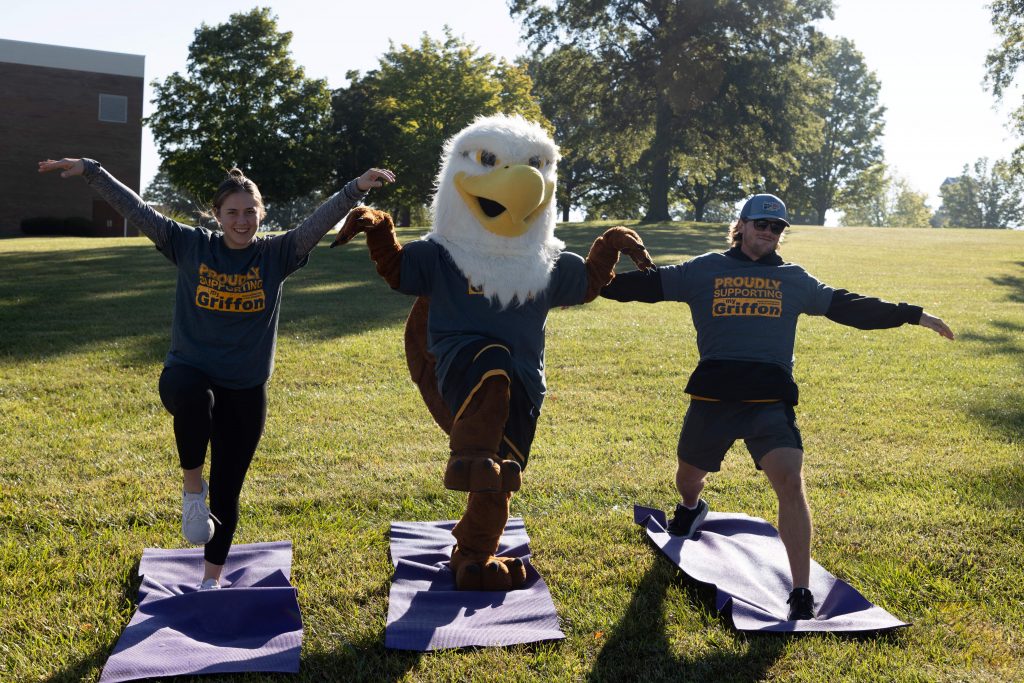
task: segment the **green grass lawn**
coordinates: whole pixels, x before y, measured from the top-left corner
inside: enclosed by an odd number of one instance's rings
[[[326,239],[286,286],[267,428],[243,493],[238,543],[291,539],[294,545],[293,577],[306,626],[300,680],[887,681],[1024,680],[1024,380],[1024,232],[796,228],[788,234],[782,253],[834,287],[919,304],[947,321],[960,336],[953,344],[917,326],[865,333],[818,318],[802,319],[795,353],[808,488],[815,522],[814,559],[912,627],[876,638],[759,636],[736,633],[714,611],[712,601],[652,549],[632,521],[632,503],[673,506],[676,438],[686,403],[682,388],[696,361],[694,333],[685,305],[600,302],[552,313],[548,322],[548,395],[522,492],[513,499],[513,515],[524,516],[538,567],[550,587],[567,639],[556,643],[418,655],[383,649],[390,575],[387,532],[390,521],[453,519],[461,514],[464,496],[441,487],[447,439],[431,421],[405,371],[401,327],[412,300],[392,291],[374,274],[362,242],[328,252]],[[0,680],[94,680],[133,611],[138,560],[144,547],[179,547],[180,478],[169,419],[155,388],[169,338],[175,269],[142,238],[0,240]],[[705,490],[712,509],[775,518],[775,497],[740,445]],[[723,226],[677,225],[639,228],[659,264],[725,247]],[[590,223],[559,228],[570,248],[583,254],[603,226]],[[426,231],[404,230],[403,242]]]

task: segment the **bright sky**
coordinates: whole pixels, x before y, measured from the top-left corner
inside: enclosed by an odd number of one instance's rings
[[[887,161],[917,189],[930,195],[933,210],[937,206],[940,183],[980,157],[1005,158],[1017,144],[1005,128],[1012,105],[995,111],[993,97],[981,87],[985,54],[996,44],[984,0],[836,0],[836,18],[821,25],[826,32],[851,38],[882,82],[881,102],[887,107],[884,147]],[[375,67],[389,42],[417,44],[423,32],[439,38],[446,23],[460,36],[488,52],[511,59],[525,51],[504,0],[453,1],[393,0],[378,3],[322,2],[310,0],[271,3],[280,29],[293,32],[292,55],[311,77],[326,78],[332,89],[346,84],[345,73],[351,69],[366,71]],[[184,70],[188,46],[199,23],[224,23],[231,13],[250,10],[255,2],[179,0],[160,3],[141,3],[136,0],[10,2],[3,11],[0,38],[146,55],[146,116],[152,112],[150,82]],[[143,133],[142,187],[155,175],[159,159],[148,130]],[[76,150],[40,150],[40,155],[74,155]]]

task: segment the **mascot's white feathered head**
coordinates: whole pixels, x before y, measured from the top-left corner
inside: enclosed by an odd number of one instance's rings
[[[479,118],[446,142],[432,207],[433,223],[427,238],[443,245],[470,284],[505,306],[525,300],[547,288],[553,266],[565,244],[553,236],[556,220],[555,193],[558,147],[542,127],[519,116],[495,115]]]

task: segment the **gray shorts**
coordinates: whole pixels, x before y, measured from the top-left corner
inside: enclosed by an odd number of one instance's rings
[[[719,471],[726,453],[737,439],[743,440],[758,469],[761,458],[771,450],[783,447],[803,449],[801,436],[796,421],[795,413],[792,406],[780,401],[768,403],[721,401],[691,400],[681,431],[677,451],[679,459],[704,471]]]

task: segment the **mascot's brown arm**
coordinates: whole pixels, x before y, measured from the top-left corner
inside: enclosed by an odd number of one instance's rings
[[[402,247],[397,240],[392,218],[387,212],[360,206],[350,212],[331,247],[345,244],[360,232],[365,232],[371,260],[375,263],[378,274],[393,288],[397,289],[400,284],[401,260]]]
[[[584,303],[594,300],[603,288],[615,278],[615,266],[618,261],[620,252],[629,256],[639,269],[647,270],[655,267],[638,233],[631,229],[619,226],[608,229],[601,237],[595,240],[585,261],[588,278],[588,288],[584,299]]]

